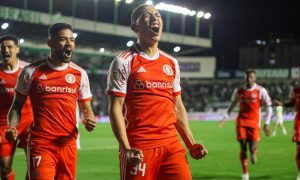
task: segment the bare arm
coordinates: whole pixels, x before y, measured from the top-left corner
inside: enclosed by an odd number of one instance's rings
[[[126,131],[126,127],[122,110],[124,99],[123,97],[119,97],[112,95],[110,95],[109,100],[109,115],[112,129],[115,136],[121,148],[126,154],[127,159],[128,159],[131,164],[136,165],[143,161],[143,155],[142,150],[137,149],[133,148],[130,146]]]
[[[22,109],[26,101],[27,97],[16,92],[14,98],[14,100],[8,114],[8,129],[6,132],[6,137],[9,141],[13,141],[17,139],[18,131],[17,132],[17,127],[20,121]]]
[[[221,129],[224,125],[226,121],[227,118],[228,120],[228,117],[231,113],[238,102],[239,101],[232,101],[228,109],[226,114],[225,114],[223,118],[219,123],[219,126]]]
[[[96,120],[93,112],[91,106],[90,101],[84,102],[79,101],[79,105],[80,111],[82,115],[82,119],[83,123],[85,126],[86,130],[91,131],[93,131],[95,129],[96,125]]]
[[[126,130],[125,123],[122,111],[123,103],[124,103],[124,99],[123,97],[119,97],[112,95],[111,95],[109,99],[110,100],[109,105],[109,115],[113,132],[120,145],[122,149],[126,150],[131,148],[128,140]]]
[[[181,95],[179,95],[175,97],[175,110],[177,119],[176,124],[176,128],[183,140],[185,144],[189,150],[191,155],[194,159],[200,159],[204,157],[208,152],[205,147],[199,144],[197,144],[194,138],[189,126],[187,113],[181,98]]]
[[[16,128],[18,126],[21,116],[22,109],[26,101],[27,97],[27,96],[22,95],[18,93],[15,93],[14,100],[8,114],[8,126],[11,127]]]

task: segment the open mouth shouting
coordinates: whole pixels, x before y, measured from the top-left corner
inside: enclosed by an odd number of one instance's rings
[[[4,54],[3,56],[3,60],[6,61],[8,61],[11,57],[12,56],[8,54]]]
[[[160,30],[160,28],[159,23],[153,23],[150,28],[153,33],[157,35],[159,34]]]
[[[70,47],[66,47],[68,48],[64,48],[63,55],[65,60],[66,59],[70,59],[72,54],[72,48]]]

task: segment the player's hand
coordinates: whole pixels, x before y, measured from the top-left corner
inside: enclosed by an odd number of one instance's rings
[[[13,127],[9,128],[8,128],[5,134],[6,139],[9,141],[16,141],[18,136],[18,132],[17,128]]]
[[[226,119],[224,119],[218,122],[220,123],[218,124],[219,126],[219,128],[223,128],[226,121]]]
[[[272,101],[272,105],[275,106],[282,106],[284,104],[282,102],[275,99],[273,100]]]
[[[194,144],[189,148],[189,152],[192,158],[197,160],[200,159],[204,158],[208,153],[208,151],[203,145],[199,144]]]
[[[224,114],[223,118],[220,122],[219,120],[219,128],[223,128],[226,121],[228,119],[228,115],[226,114]]]
[[[83,120],[83,123],[87,131],[89,131],[89,132],[94,130],[96,126],[96,122],[95,118],[84,117],[86,118]]]
[[[126,150],[126,156],[130,164],[134,166],[137,165],[143,161],[143,157],[144,157],[142,150],[133,148]]]
[[[270,126],[265,124],[263,127],[263,129],[265,133],[265,134],[267,137],[270,136],[271,132],[269,128],[269,127]]]

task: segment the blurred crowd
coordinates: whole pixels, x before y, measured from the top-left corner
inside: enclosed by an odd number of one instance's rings
[[[206,112],[210,111],[214,112],[228,107],[233,92],[235,88],[244,84],[244,80],[194,80],[182,79],[181,83],[182,91],[182,97],[186,108],[188,112]],[[88,71],[90,80],[90,84],[93,96],[92,106],[93,106],[95,115],[100,116],[106,116],[108,113],[108,102],[106,94],[107,71],[111,62],[114,57],[100,56],[93,56],[81,54],[76,54],[74,58],[76,63]],[[266,88],[272,99],[275,99],[283,101],[288,99],[289,92],[292,80],[263,80],[257,79],[257,83]],[[33,62],[48,55],[48,51],[22,50],[20,57],[30,62]],[[80,59],[80,61],[76,61],[76,59]]]

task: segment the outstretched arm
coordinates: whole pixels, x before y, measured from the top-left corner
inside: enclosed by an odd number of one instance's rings
[[[228,118],[228,117],[231,113],[238,102],[239,101],[232,101],[226,113],[223,118],[219,123],[219,127],[222,128],[223,128],[223,127],[225,123]]]
[[[129,161],[132,165],[136,165],[143,161],[143,155],[142,151],[138,149],[132,148],[131,147],[129,143],[126,131],[126,127],[123,114],[122,112],[123,102],[124,104],[124,99],[125,98],[112,95],[110,95],[109,100],[109,115],[112,128],[114,134],[121,148],[126,154],[126,156]]]
[[[187,113],[181,98],[181,95],[179,95],[175,97],[175,110],[177,119],[176,124],[176,128],[183,140],[189,151],[191,156],[195,159],[202,159],[208,152],[206,148],[202,145],[201,144],[197,144],[194,138],[189,126]]]
[[[8,114],[8,129],[6,133],[6,137],[9,141],[13,141],[17,139],[18,131],[17,132],[17,127],[19,123],[21,116],[22,109],[26,101],[27,97],[17,92],[16,91],[14,98],[14,100]]]
[[[82,121],[85,126],[86,130],[89,131],[93,131],[95,129],[96,125],[96,120],[93,112],[92,109],[90,102],[91,101],[85,101],[87,102],[81,101],[78,102],[80,110],[80,111],[82,115]]]

